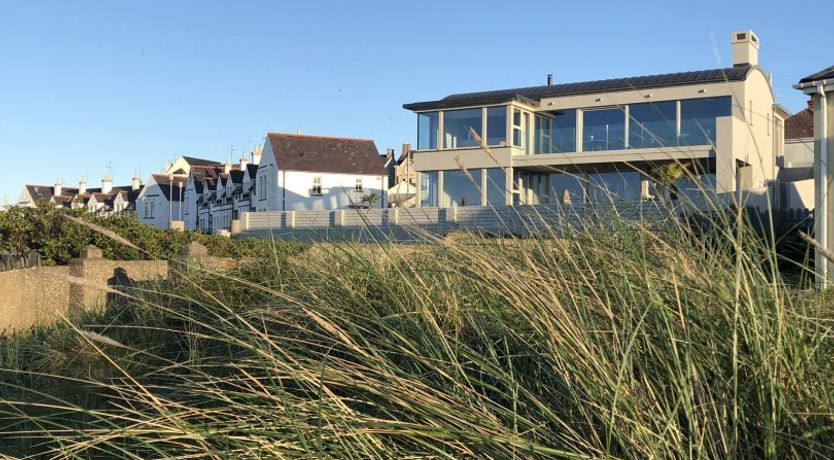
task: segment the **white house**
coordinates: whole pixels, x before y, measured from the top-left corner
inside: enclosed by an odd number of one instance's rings
[[[137,176],[133,177],[131,185],[123,186],[113,186],[113,182],[109,175],[104,175],[101,188],[88,188],[85,177],[80,179],[77,187],[64,187],[60,181],[56,181],[53,186],[25,185],[18,201],[18,206],[33,207],[38,202],[47,202],[56,206],[74,209],[85,208],[91,213],[101,216],[129,213],[135,209],[135,203],[143,188],[141,181]]]
[[[275,133],[268,133],[257,172],[254,208],[259,211],[328,210],[363,206],[363,198],[372,195],[376,197],[374,207],[387,207],[386,192],[389,177],[384,166],[385,158],[379,155],[373,140]]]
[[[169,164],[162,173],[152,174],[136,200],[136,216],[140,223],[151,225],[161,228],[177,228],[185,218],[186,206],[182,206],[189,174],[193,168],[209,168],[222,165],[218,162],[192,157],[184,156]]]

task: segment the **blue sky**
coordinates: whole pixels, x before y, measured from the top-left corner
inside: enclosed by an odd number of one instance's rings
[[[794,112],[804,108],[804,95],[790,87],[797,79],[834,63],[830,31],[814,25],[814,18],[834,15],[834,2],[817,2],[812,10],[784,1],[621,2],[505,1],[263,1],[19,1],[0,0],[0,195],[15,200],[23,183],[51,184],[57,177],[71,187],[84,174],[92,187],[111,166],[116,183],[128,183],[135,170],[145,177],[181,154],[221,159],[261,142],[267,131],[373,138],[380,150],[415,140],[415,116],[401,108],[403,103],[439,98],[449,93],[544,84],[546,73],[564,82],[731,66],[729,35],[735,30],[752,28],[761,38],[760,64],[772,74],[778,101]]]

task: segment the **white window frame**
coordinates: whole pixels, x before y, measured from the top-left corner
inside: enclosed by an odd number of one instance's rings
[[[322,187],[322,176],[318,175],[313,177],[313,181],[310,194],[313,196],[323,196]]]

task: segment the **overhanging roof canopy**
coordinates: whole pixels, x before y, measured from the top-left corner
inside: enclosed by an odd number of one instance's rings
[[[703,84],[745,80],[752,66],[744,65],[727,68],[621,78],[510,89],[479,92],[454,94],[435,101],[411,103],[402,105],[405,109],[416,111],[432,110],[468,106],[485,105],[519,101],[537,106],[540,99],[551,97],[569,96],[631,90],[637,90],[696,84]]]

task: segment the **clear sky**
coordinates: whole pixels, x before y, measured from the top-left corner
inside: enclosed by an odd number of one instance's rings
[[[416,117],[401,107],[403,103],[435,99],[456,92],[540,85],[551,72],[558,83],[731,66],[729,38],[731,31],[752,28],[761,39],[760,64],[772,74],[778,101],[794,112],[806,106],[803,95],[790,87],[798,79],[834,63],[831,31],[814,20],[834,16],[834,2],[737,1],[452,1],[204,1],[200,0],[80,1],[0,0],[0,195],[16,200],[23,183],[51,184],[56,178],[73,187],[84,174],[92,187],[111,166],[116,184],[126,184],[137,170],[144,178],[181,154],[222,159],[261,142],[267,131],[373,138],[380,151],[416,140]]]

